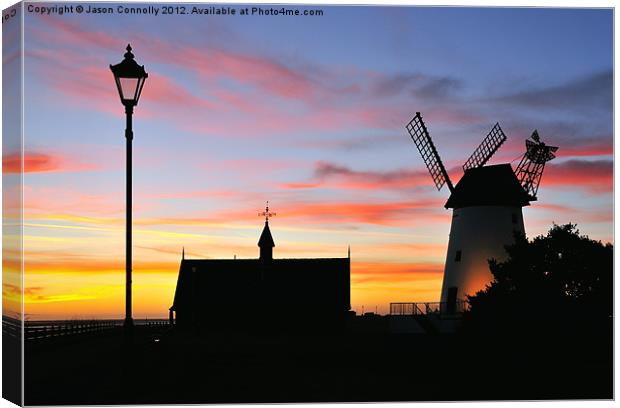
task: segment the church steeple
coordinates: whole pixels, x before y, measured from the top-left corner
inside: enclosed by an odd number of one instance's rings
[[[275,245],[273,238],[270,231],[268,222],[270,217],[277,215],[269,212],[269,205],[267,200],[265,212],[259,213],[259,216],[265,216],[265,224],[259,240],[258,245],[260,249],[260,255],[259,259],[264,260],[273,260],[273,248]]]
[[[259,240],[258,245],[260,249],[260,259],[267,260],[271,260],[273,257],[273,247],[276,247],[274,242],[269,228],[268,221],[265,221],[265,225]]]

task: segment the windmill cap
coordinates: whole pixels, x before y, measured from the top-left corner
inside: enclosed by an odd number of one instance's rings
[[[447,208],[459,208],[477,206],[513,206],[522,207],[527,205],[536,198],[529,195],[520,184],[510,164],[504,164],[485,166],[468,169],[455,187],[444,207]]]

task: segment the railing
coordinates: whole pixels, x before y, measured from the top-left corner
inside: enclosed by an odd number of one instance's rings
[[[18,339],[21,337],[21,330],[22,328],[20,320],[16,319],[6,316],[2,316],[2,335],[7,336]]]
[[[112,320],[97,320],[93,321],[27,321],[24,326],[24,336],[26,341],[40,340],[64,336],[71,336],[102,332],[122,326],[122,321]]]
[[[390,315],[429,315],[433,314],[438,315],[450,315],[461,314],[468,309],[468,302],[464,300],[458,300],[454,303],[450,304],[447,302],[424,302],[416,303],[410,302],[390,303]]]
[[[167,319],[156,319],[150,320],[146,319],[144,320],[134,320],[134,324],[137,326],[145,326],[149,327],[164,326],[169,326],[171,322]]]
[[[23,326],[24,339],[27,341],[36,341],[60,337],[81,335],[98,333],[123,327],[123,320],[64,320],[62,321],[26,321]],[[16,319],[3,316],[2,330],[4,334],[17,338],[21,338],[22,322]],[[135,319],[134,325],[140,327],[158,327],[169,326],[168,319]]]

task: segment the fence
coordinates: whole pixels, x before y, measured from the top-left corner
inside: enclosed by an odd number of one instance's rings
[[[39,340],[49,338],[64,336],[70,336],[91,333],[96,333],[105,331],[122,326],[122,322],[114,321],[61,321],[57,322],[37,321],[27,321],[24,326],[24,336],[26,341]]]
[[[468,309],[468,302],[464,300],[458,300],[451,305],[447,302],[426,302],[414,303],[410,302],[402,303],[390,303],[390,315],[428,315],[432,314],[443,315],[450,315],[461,314]]]
[[[2,316],[2,333],[3,337],[6,336],[19,339],[21,336],[21,321],[7,316]]]
[[[64,320],[62,321],[25,321],[23,325],[23,332],[25,341],[35,341],[60,337],[98,333],[123,327],[123,320]],[[18,338],[21,337],[22,321],[4,316],[3,317],[2,331],[4,335]],[[160,319],[135,319],[134,325],[140,327],[160,327],[169,325],[168,320]]]

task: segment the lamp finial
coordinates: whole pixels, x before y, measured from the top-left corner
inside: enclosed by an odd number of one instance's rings
[[[134,56],[132,52],[132,48],[130,44],[128,44],[126,48],[127,52],[124,55],[125,58],[128,59],[134,59]]]

